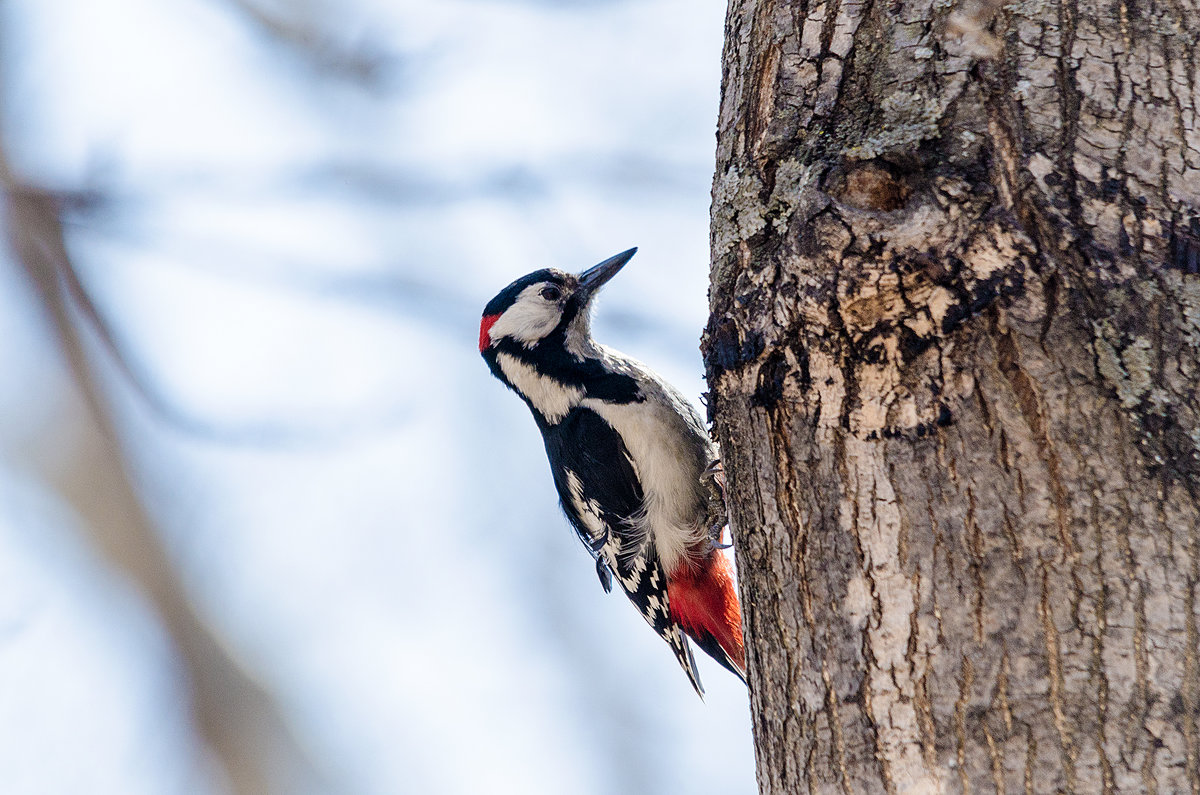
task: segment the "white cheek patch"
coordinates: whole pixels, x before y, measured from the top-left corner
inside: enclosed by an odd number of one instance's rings
[[[561,311],[557,304],[542,299],[539,294],[545,283],[537,283],[524,289],[511,307],[504,312],[492,326],[489,333],[492,340],[496,340],[506,337],[515,339],[526,347],[531,347],[551,332],[558,324],[561,318]]]
[[[527,398],[534,407],[552,424],[558,423],[582,400],[584,393],[581,388],[566,385],[555,379],[540,373],[532,367],[509,354],[501,352],[497,356],[497,361],[505,377],[521,395]]]

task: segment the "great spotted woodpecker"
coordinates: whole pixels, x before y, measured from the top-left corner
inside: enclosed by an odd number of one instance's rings
[[[542,434],[557,491],[568,520],[593,557],[603,589],[610,591],[613,576],[644,618],[671,647],[698,694],[704,694],[686,634],[717,661],[745,681],[740,611],[729,562],[718,543],[727,521],[717,454],[696,411],[673,387],[643,365],[594,341],[590,332],[590,308],[597,291],[633,257],[636,247],[617,255],[576,276],[553,269],[538,270],[511,283],[486,305],[480,326],[479,349],[494,375],[526,401]]]

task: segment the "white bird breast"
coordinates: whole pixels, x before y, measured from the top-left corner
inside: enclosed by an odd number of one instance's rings
[[[698,443],[687,420],[675,411],[670,403],[660,402],[652,396],[642,403],[615,404],[593,399],[584,399],[581,405],[596,412],[617,431],[630,453],[644,496],[643,508],[634,519],[638,529],[652,538],[665,571],[671,573],[682,562],[692,549],[703,548],[708,532],[701,519],[702,497],[700,479],[706,462],[701,461],[702,440]]]

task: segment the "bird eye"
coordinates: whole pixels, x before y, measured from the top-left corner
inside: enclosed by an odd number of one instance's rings
[[[560,289],[556,286],[551,285],[545,287],[541,290],[540,295],[545,301],[555,302],[559,300],[562,294]]]

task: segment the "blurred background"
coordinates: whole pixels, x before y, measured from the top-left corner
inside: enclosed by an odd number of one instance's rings
[[[0,184],[4,200],[0,284],[0,791],[8,793],[753,793],[752,745],[745,688],[704,656],[705,702],[696,697],[670,652],[619,594],[603,594],[588,556],[560,515],[539,436],[523,404],[491,377],[476,350],[481,307],[510,280],[543,266],[580,270],[634,244],[641,252],[601,296],[595,335],[656,368],[695,398],[704,390],[697,341],[706,319],[707,233],[724,5],[720,0],[3,0],[0,4]]]

